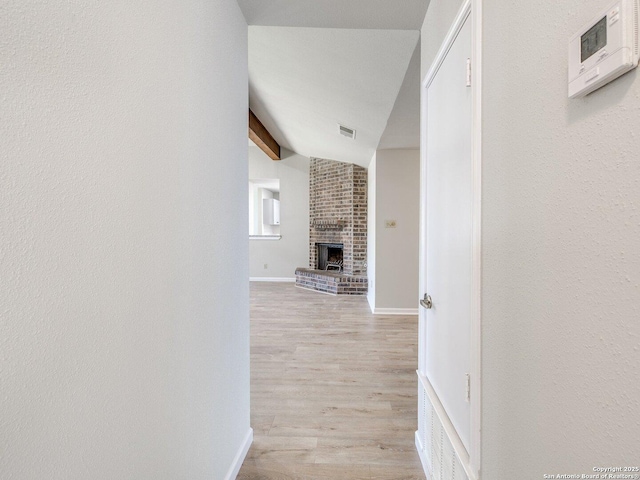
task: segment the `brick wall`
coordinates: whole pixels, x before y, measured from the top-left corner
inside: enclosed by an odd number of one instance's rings
[[[310,268],[316,268],[317,256],[316,243],[344,243],[344,273],[350,275],[366,275],[367,229],[367,171],[362,167],[352,164],[323,159],[311,158],[310,169],[310,235],[309,264]]]

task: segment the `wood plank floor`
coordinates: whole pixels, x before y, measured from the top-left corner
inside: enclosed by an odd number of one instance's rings
[[[254,441],[237,479],[330,479],[334,480],[363,479],[397,480],[425,478],[414,445],[414,433],[417,428],[417,316],[375,316],[371,314],[365,297],[331,296],[297,288],[292,284],[264,283],[251,282],[251,423],[254,430]]]

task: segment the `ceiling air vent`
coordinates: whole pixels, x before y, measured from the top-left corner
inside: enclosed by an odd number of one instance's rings
[[[339,133],[344,136],[353,139],[355,139],[356,132],[355,130],[345,126],[339,124]]]

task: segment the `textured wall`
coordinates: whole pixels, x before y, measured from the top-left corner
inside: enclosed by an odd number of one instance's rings
[[[519,2],[484,0],[484,4],[483,297],[483,437],[484,478],[541,478],[544,473],[590,473],[593,466],[624,466],[638,463],[640,420],[640,190],[640,83],[637,69],[584,99],[567,99],[567,39],[605,6],[598,0]]]
[[[309,159],[291,152],[283,151],[283,159],[279,161],[273,161],[256,147],[249,147],[249,178],[276,178],[280,180],[280,198],[281,218],[280,233],[282,237],[279,241],[263,240],[250,240],[250,277],[294,278],[296,268],[306,264],[308,258],[309,240]],[[267,269],[263,268],[265,264],[269,265]]]
[[[235,1],[161,0],[152,2],[7,0],[0,7],[0,233],[0,386],[0,478],[12,479],[223,479],[249,429],[248,234],[247,217],[247,165],[246,128],[247,97],[246,24]]]
[[[356,275],[366,274],[367,233],[367,170],[354,164],[322,159],[311,158],[309,178],[310,185],[309,190],[310,231],[309,236],[309,268],[316,268],[317,260],[316,243],[342,243],[344,247],[344,273]],[[329,222],[334,224],[338,221],[342,222],[340,228],[321,229],[315,222]]]

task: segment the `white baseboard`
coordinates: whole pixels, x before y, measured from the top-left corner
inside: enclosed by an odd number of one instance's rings
[[[426,455],[424,452],[424,448],[420,439],[419,431],[415,431],[415,445],[421,461],[424,472],[426,476],[427,480],[431,480],[432,478],[430,470],[429,471]]]
[[[249,281],[254,282],[280,282],[295,283],[296,280],[295,277],[250,277]]]
[[[418,308],[373,308],[372,310],[375,315],[397,315],[414,316],[419,314]]]
[[[227,474],[224,478],[226,480],[235,480],[239,472],[253,441],[253,429],[249,427],[249,430],[240,448],[237,453],[231,466]]]

